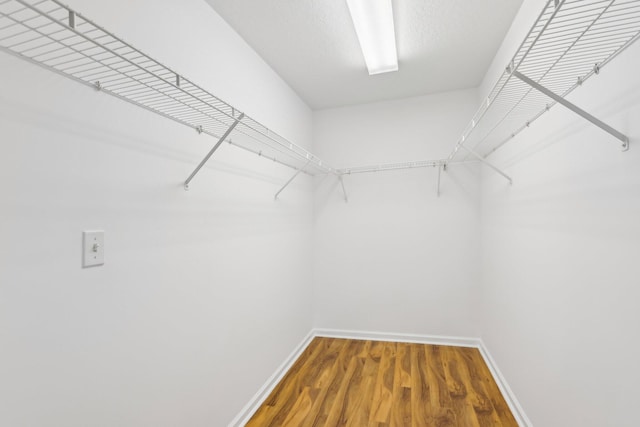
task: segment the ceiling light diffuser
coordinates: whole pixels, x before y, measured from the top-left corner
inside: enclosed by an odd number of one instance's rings
[[[370,76],[371,75],[394,71],[398,71],[398,65],[392,7],[391,0],[347,0],[348,7],[350,12]]]

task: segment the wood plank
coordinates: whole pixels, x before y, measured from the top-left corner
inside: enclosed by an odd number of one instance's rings
[[[327,396],[330,391],[337,392],[337,384],[344,380],[339,371],[341,366],[348,361],[353,360],[360,360],[361,364],[365,363],[362,360],[357,358],[358,353],[362,350],[363,344],[361,341],[351,341],[343,351],[340,356],[340,361],[335,365],[331,383],[320,389],[318,397],[314,403],[309,415],[305,421],[299,425],[305,427],[326,425],[326,420],[330,414],[332,403],[335,399]]]
[[[312,363],[305,364],[299,371],[295,379],[289,383],[290,386],[287,394],[287,398],[282,400],[281,410],[273,417],[269,426],[278,427],[282,426],[288,414],[293,408],[296,402],[296,398],[302,391],[305,385],[314,382],[312,378],[318,371],[314,368],[319,364],[328,369],[322,362],[327,358],[332,359],[335,352],[341,352],[346,349],[349,343],[344,340],[334,339],[323,347],[323,352],[315,358]]]
[[[329,427],[340,426],[363,427],[518,427],[516,422],[480,354],[476,349],[415,344],[324,338],[315,338],[246,425],[250,427]]]
[[[304,387],[303,391],[299,395],[295,403],[287,415],[283,423],[282,422],[282,427],[295,427],[299,426],[301,422],[305,419],[309,412],[311,408],[312,404],[312,400],[310,394],[310,387]]]
[[[404,343],[397,343],[397,353],[396,357],[399,363],[398,367],[399,367],[401,377],[400,382],[401,387],[411,388],[411,369],[410,354],[408,344]]]
[[[320,386],[318,396],[314,402],[308,416],[301,425],[304,426],[321,426],[326,425],[326,420],[330,414],[330,411],[338,389],[346,372],[345,366],[355,357],[362,347],[361,343],[350,340],[340,340],[344,345],[331,368],[331,373],[321,381],[317,382],[316,385]]]
[[[426,349],[426,354],[428,370],[429,384],[429,398],[434,412],[433,417],[433,424],[439,427],[450,427],[457,426],[456,417],[448,390],[444,368],[441,356],[441,346],[430,345]]]
[[[495,410],[503,425],[504,426],[516,426],[517,422],[510,410],[495,381],[479,350],[475,349],[470,349],[473,350],[470,352],[473,366],[478,369],[475,373],[482,382]]]
[[[371,349],[372,341],[368,340],[364,341],[361,341],[365,344],[358,355],[358,357],[365,359],[368,357]]]
[[[315,421],[315,425],[322,426],[328,425],[326,422],[327,418],[331,415],[331,409],[337,397],[337,393],[340,388],[343,379],[347,374],[351,360],[356,357],[360,348],[354,340],[347,340],[349,344],[343,358],[342,356],[337,364],[337,370],[336,375],[333,381],[329,386],[318,416]]]
[[[384,348],[385,343],[381,341],[371,341],[371,345],[369,351],[369,357],[370,357],[375,360],[373,361],[379,362],[382,356],[382,355]]]
[[[411,391],[412,427],[419,427],[430,426],[432,423],[432,417],[429,396],[429,384],[426,375],[426,365],[425,346],[417,344],[410,344],[410,350],[411,372]]]
[[[280,382],[246,425],[247,427],[270,426],[277,417],[286,417],[290,408],[294,405],[298,394],[301,390],[298,385],[304,376],[306,370],[309,369],[317,358],[322,356],[334,344],[335,340],[331,339],[319,339],[315,338],[310,344],[300,357],[296,361]]]
[[[410,385],[411,381],[410,368],[410,356],[407,344],[403,343],[397,343],[396,350],[394,372],[394,377],[392,393],[392,403],[390,417],[390,427],[403,427],[411,425],[411,394]]]
[[[471,404],[481,427],[502,427],[502,424],[498,416],[493,407],[493,405],[486,392],[483,384],[477,374],[477,368],[473,366],[472,355],[467,351],[472,349],[460,349],[455,353],[458,360],[458,372],[468,391],[467,399]]]
[[[467,387],[463,380],[459,371],[459,362],[456,353],[457,349],[452,347],[442,347],[441,352],[446,381],[452,403],[453,410],[456,415],[457,427],[480,427],[479,422],[473,409],[473,405],[469,400]]]
[[[360,397],[363,391],[363,374],[365,363],[365,359],[355,357],[354,360],[356,364],[356,368],[346,392],[341,416],[338,421],[340,426],[344,426],[349,425],[356,416],[357,410],[362,402]]]
[[[347,392],[357,368],[362,366],[356,357],[351,358],[347,369],[343,378],[340,386],[337,390],[335,398],[333,399],[333,403],[326,419],[325,425],[331,426],[346,425],[347,419],[346,415],[347,399],[350,397]]]
[[[354,427],[360,427],[367,426],[371,410],[371,404],[373,396],[374,385],[377,378],[377,372],[380,363],[370,356],[365,360],[365,364],[362,373],[362,383],[360,396],[356,397],[354,404],[354,408],[351,415],[352,415],[347,424],[347,426]]]
[[[387,423],[390,415],[392,400],[393,379],[396,348],[395,343],[384,343],[384,345],[373,394],[372,407],[369,419],[369,425],[373,425],[376,423]]]

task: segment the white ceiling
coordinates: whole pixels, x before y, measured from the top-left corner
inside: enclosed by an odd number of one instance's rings
[[[369,77],[345,0],[207,0],[210,5],[245,39],[299,95],[312,109],[319,109],[413,96],[478,86],[482,79],[523,0],[393,0],[394,16],[400,70]]]

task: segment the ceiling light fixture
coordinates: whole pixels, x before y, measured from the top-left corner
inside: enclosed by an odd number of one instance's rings
[[[369,73],[371,75],[394,71],[398,71],[398,65],[392,7],[391,0],[347,0],[347,2]]]

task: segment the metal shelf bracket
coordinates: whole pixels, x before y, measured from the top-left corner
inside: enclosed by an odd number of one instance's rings
[[[191,174],[186,180],[184,184],[185,190],[189,191],[189,185],[191,181],[200,170],[204,166],[219,147],[222,143],[229,135],[244,117],[244,113],[241,113],[229,127],[227,130],[214,146],[204,158]]]
[[[305,165],[297,170],[294,174],[280,189],[274,196],[274,200],[277,200],[280,193],[307,167],[311,161],[312,160],[308,160]]]
[[[462,144],[458,145],[468,152],[473,156],[479,160],[479,161],[499,174],[509,181],[509,184],[512,185],[513,181],[510,176],[509,176],[502,171],[484,158],[473,150],[469,149],[469,148]]]
[[[217,141],[236,120],[240,113],[231,105],[172,69],[166,66],[64,4],[59,0],[0,0],[0,50],[107,94],[212,137]],[[234,137],[233,145],[246,151],[254,153],[264,153],[263,157],[296,170],[301,161],[312,160],[304,173],[312,175],[316,173],[332,173],[333,169],[306,149],[293,143],[249,116],[245,114],[233,131]],[[185,184],[187,189],[193,174]]]
[[[438,168],[437,183],[437,191],[436,193],[437,197],[440,197],[441,192],[440,191],[441,177],[441,173],[442,171],[445,166],[445,164],[441,163],[436,167]]]
[[[346,191],[342,174],[341,176],[340,174],[339,179],[342,189],[344,197],[345,203],[348,203],[348,195]]]
[[[629,147],[629,138],[625,135],[603,122],[593,116],[565,99],[521,73],[517,71],[513,71],[513,75],[523,82],[579,115],[610,134],[621,141],[622,141],[622,151],[627,151]]]

